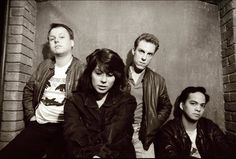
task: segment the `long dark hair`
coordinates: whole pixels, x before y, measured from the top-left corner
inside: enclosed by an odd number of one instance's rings
[[[174,113],[173,113],[175,118],[178,118],[182,116],[182,108],[181,110],[180,105],[181,101],[183,103],[185,103],[190,93],[200,92],[205,95],[206,103],[208,103],[210,99],[209,95],[206,93],[206,89],[203,87],[199,87],[201,86],[197,87],[192,86],[185,88],[177,98],[174,105]]]
[[[77,91],[87,93],[92,93],[96,92],[92,85],[91,79],[91,75],[96,66],[99,66],[101,70],[105,72],[106,73],[113,73],[115,77],[115,81],[110,91],[118,92],[121,91],[125,91],[127,86],[127,82],[124,70],[125,66],[122,59],[121,58],[117,53],[112,50],[105,48],[101,48],[103,49],[97,49],[92,53],[86,57],[87,65],[83,73],[83,74],[79,80]]]

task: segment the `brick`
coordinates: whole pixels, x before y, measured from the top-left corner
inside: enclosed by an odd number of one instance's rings
[[[221,45],[222,49],[227,49],[228,48],[227,44],[227,40],[225,40],[221,42]],[[222,55],[223,55],[223,54],[222,53]]]
[[[231,55],[235,53],[235,45],[232,45],[228,47],[223,51],[222,52],[222,58],[229,57],[227,56]]]
[[[225,121],[227,122],[225,122],[226,130],[230,130],[231,131],[236,132],[236,123],[232,122]]]
[[[229,77],[230,76],[227,75],[223,76],[223,84],[229,83]]]
[[[25,9],[23,8],[10,8],[10,16],[23,16],[25,13]]]
[[[221,9],[224,7],[226,6],[224,5],[228,5],[226,4],[231,3],[232,0],[222,0],[224,1],[220,1],[219,6],[220,10]]]
[[[1,132],[0,135],[0,141],[3,141],[8,142],[14,139],[21,131],[18,131],[14,132]]]
[[[234,10],[232,10],[228,12],[220,19],[220,26],[224,25],[225,23],[231,19],[232,19],[234,12],[233,14]]]
[[[5,76],[5,80],[6,82],[9,81],[14,81],[23,82],[27,82],[29,80],[30,76],[31,75],[27,75],[22,73],[7,72]]]
[[[30,75],[32,75],[32,67],[29,66],[21,63],[6,63],[5,71],[10,72],[19,72],[24,73]]]
[[[224,67],[223,68],[223,75],[231,74],[232,73],[236,72],[236,64],[234,64]]]
[[[230,92],[230,101],[236,101],[236,92],[232,92],[231,94]]]
[[[27,47],[31,49],[32,51],[34,48],[34,43],[25,37],[21,35],[9,35],[8,38],[8,43],[13,44],[22,44]]]
[[[24,16],[31,24],[35,25],[36,23],[35,24],[36,20],[35,22],[36,19],[37,18],[33,16],[30,11],[25,10],[24,15]],[[26,7],[27,7],[27,6],[26,5]]]
[[[3,111],[2,116],[2,121],[16,121],[23,120],[24,116],[23,111]]]
[[[235,64],[236,59],[235,61],[236,57],[235,59],[235,54],[231,55],[229,57],[229,65],[233,64],[234,62]]]
[[[225,67],[229,65],[228,57],[226,57],[222,59],[222,66]]]
[[[15,26],[11,25],[13,26],[9,26],[9,35],[22,35],[27,38],[33,42],[35,38],[35,35],[28,29],[22,25],[23,26]]]
[[[229,102],[230,102],[230,93],[224,93],[224,101]]]
[[[230,83],[228,84],[224,84],[224,92],[226,92],[235,91],[236,89],[236,83]]]
[[[7,47],[7,51],[13,53],[20,53],[21,52],[22,44],[8,44]]]
[[[36,17],[37,7],[36,1],[34,0],[28,0],[28,3],[27,3],[25,8],[32,14],[32,16]]]
[[[4,148],[9,142],[0,142],[0,150]],[[0,134],[2,133],[1,131]]]
[[[23,129],[25,125],[23,120],[21,121],[13,121],[15,122],[3,121],[1,123],[1,131],[15,131],[22,130]]]
[[[2,99],[7,100],[22,100],[23,96],[23,92],[11,91],[4,91],[4,98]]]
[[[18,82],[5,82],[4,85],[4,90],[9,91],[23,91],[25,84],[26,83]]]
[[[231,115],[232,121],[235,122],[236,122],[236,112],[232,112]]]
[[[19,101],[3,101],[2,111],[3,110],[4,111],[9,110],[14,111],[18,111],[23,110],[22,101],[21,100]]]
[[[12,6],[17,7],[24,7],[26,3],[26,1],[22,0],[12,0],[10,4],[10,6],[11,6],[14,7]]]
[[[17,17],[10,17],[9,22],[9,24],[22,25],[23,25],[24,21],[24,17],[23,16],[19,16]]]
[[[232,121],[231,113],[229,112],[225,112],[225,120],[228,121]]]
[[[23,63],[24,64],[32,67],[32,59],[28,57],[23,54],[7,54],[7,59],[6,57],[7,62],[11,62],[12,64],[12,62]]]

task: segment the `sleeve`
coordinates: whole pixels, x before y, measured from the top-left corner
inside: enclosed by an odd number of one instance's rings
[[[216,148],[213,153],[217,157],[231,157],[232,151],[231,147],[230,149],[228,142],[227,144],[226,136],[220,128],[214,123],[212,123],[213,126],[212,127],[213,135],[211,137],[214,142],[214,144],[213,142],[215,148]]]
[[[158,117],[159,127],[161,127],[167,120],[170,115],[172,107],[172,105],[169,98],[166,85],[165,81],[163,78],[162,85],[160,87],[158,103],[157,111]]]
[[[65,106],[65,128],[64,132],[65,138],[68,143],[69,154],[73,157],[83,157],[87,158],[89,157],[98,156],[104,158],[110,158],[114,157],[118,154],[110,149],[110,146],[122,141],[127,135],[127,127],[130,126],[132,127],[133,118],[133,114],[136,106],[136,102],[134,98],[130,98],[132,99],[126,101],[122,103],[121,107],[115,112],[116,114],[111,118],[109,123],[105,125],[104,129],[96,134],[89,131],[84,124],[81,116],[75,104],[68,100]],[[130,133],[130,137],[132,137],[132,133]]]
[[[24,114],[26,122],[29,122],[32,116],[33,117],[35,114],[34,105],[33,101],[35,89],[35,81],[40,68],[42,64],[42,62],[38,67],[37,69],[32,75],[26,84],[23,91],[23,102]]]
[[[175,158],[178,157],[177,148],[178,147],[177,140],[175,137],[174,132],[171,128],[168,123],[162,127],[158,133],[156,141],[157,141],[157,149],[156,149],[158,157],[173,158],[171,157]]]

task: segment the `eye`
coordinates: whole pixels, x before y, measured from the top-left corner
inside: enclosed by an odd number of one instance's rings
[[[95,73],[98,75],[101,75],[103,72],[101,70],[97,69],[95,69]]]
[[[204,103],[199,105],[203,108],[205,108],[206,104]]]
[[[49,37],[49,41],[51,41],[55,40],[55,37]]]
[[[106,74],[108,75],[106,76],[110,77],[114,76],[114,74],[110,72]]]
[[[59,36],[60,40],[61,39],[65,38],[65,36]]]
[[[153,53],[149,53],[146,55],[150,56],[153,56]]]
[[[195,102],[190,102],[190,104],[194,106],[198,104]]]

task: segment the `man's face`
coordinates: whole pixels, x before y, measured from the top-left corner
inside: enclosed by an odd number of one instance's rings
[[[51,51],[55,54],[62,55],[71,51],[71,50],[74,45],[74,41],[70,39],[70,36],[68,32],[65,28],[61,27],[56,27],[58,28],[54,28],[50,31],[48,39],[49,39],[49,44]]]
[[[134,56],[134,57],[133,61],[136,67],[137,68],[141,70],[144,70],[149,64],[155,53],[155,48],[157,47],[153,44],[144,40],[141,40],[136,48],[137,49],[133,49],[132,52]]]
[[[187,115],[187,118],[191,119],[193,121],[198,121],[202,116],[205,110],[206,101],[205,96],[203,93],[199,92],[194,92],[196,93],[190,93],[186,101],[184,102],[186,103],[180,103],[180,108],[184,111],[184,115]]]

